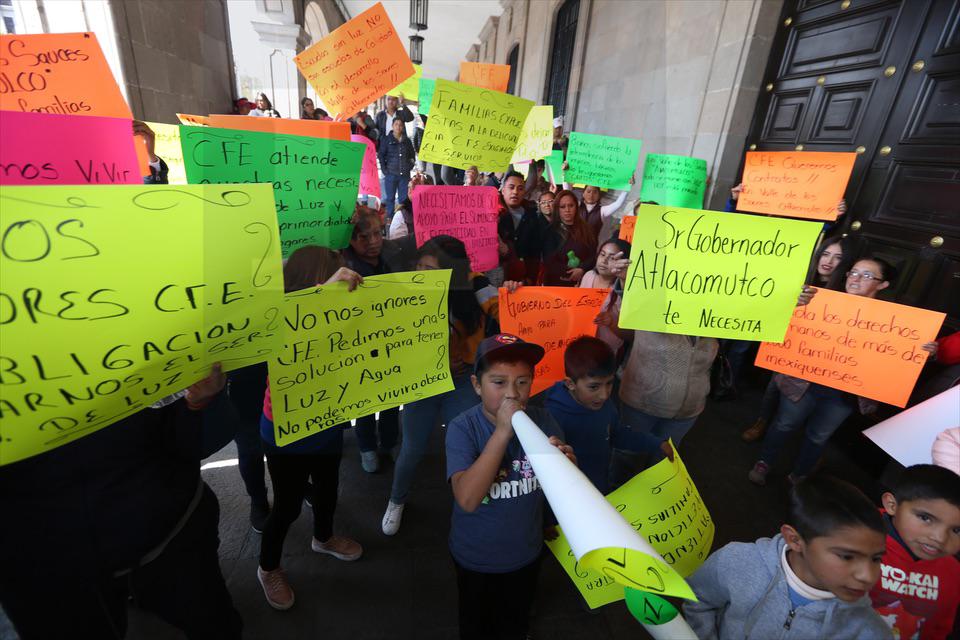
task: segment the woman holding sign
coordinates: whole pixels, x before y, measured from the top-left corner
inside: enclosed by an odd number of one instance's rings
[[[449,355],[454,387],[451,391],[406,405],[402,414],[402,439],[401,448],[396,464],[390,500],[382,520],[383,534],[392,535],[397,533],[416,468],[426,452],[428,441],[436,423],[448,424],[453,418],[477,403],[470,377],[477,347],[487,334],[487,326],[498,321],[498,292],[483,275],[471,272],[469,259],[465,245],[462,241],[447,235],[439,235],[429,240],[420,248],[416,267],[418,271],[441,269],[452,269],[447,309],[450,327]]]
[[[764,439],[760,457],[748,475],[750,481],[759,485],[764,485],[772,463],[776,460],[783,446],[793,432],[805,428],[803,443],[788,479],[793,485],[810,473],[817,462],[828,439],[857,407],[864,414],[874,412],[878,402],[815,383],[778,373],[773,376],[779,391],[779,403],[776,415]],[[882,259],[867,256],[858,260],[846,274],[845,293],[874,299],[879,292],[890,286],[895,274],[894,268]],[[929,342],[921,347],[932,357],[936,356],[937,342]]]
[[[593,268],[596,257],[596,237],[589,225],[579,214],[579,206],[576,196],[570,190],[564,190],[557,194],[554,203],[555,213],[546,234],[542,256],[542,271],[541,284],[545,286],[577,286],[586,272]]]

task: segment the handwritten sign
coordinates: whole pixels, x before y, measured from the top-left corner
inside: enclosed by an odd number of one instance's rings
[[[461,61],[459,79],[461,83],[500,92],[506,92],[509,85],[510,71],[510,65]]]
[[[852,152],[780,152],[754,151],[747,152],[743,175],[743,189],[737,201],[737,210],[819,220],[835,220],[838,214],[837,205],[843,197],[857,154]]]
[[[429,115],[430,111],[430,108],[434,93],[436,80],[422,78],[420,79],[419,88],[418,113],[422,115]]]
[[[177,118],[183,125],[198,126],[209,126],[208,117],[206,116],[188,114],[176,113]]]
[[[635,225],[636,225],[637,216],[633,215],[627,215],[622,218],[618,236],[621,239],[631,242],[633,237]]]
[[[536,394],[548,388],[565,377],[564,356],[568,344],[580,336],[596,334],[596,326],[593,322],[609,293],[607,289],[556,287],[522,287],[511,294],[505,289],[500,289],[499,294],[500,321],[502,330],[540,344],[545,350],[545,357],[537,364],[531,394]]]
[[[392,89],[385,93],[390,96],[401,96],[405,99],[416,99],[420,90],[419,83],[422,76],[423,70],[421,65],[413,64],[414,75],[408,78]]]
[[[635,222],[630,264],[624,284],[625,290],[620,319],[620,327],[686,335],[737,339],[782,341],[803,284],[814,244],[820,232],[820,223],[649,205],[643,205]]]
[[[515,163],[523,161],[536,160],[549,156],[552,150],[553,136],[552,122],[553,118],[553,107],[549,105],[545,106],[533,106],[528,114],[521,132],[512,160]]]
[[[648,154],[645,161],[640,197],[641,201],[652,201],[664,206],[674,206],[698,209],[703,208],[706,183],[706,160],[677,155],[659,154]]]
[[[355,292],[348,292],[344,282],[287,294],[282,318],[286,341],[280,353],[268,362],[277,444],[283,446],[352,419],[452,390],[453,384],[449,368],[447,291],[451,271],[437,270],[393,274],[369,277]]]
[[[336,118],[345,118],[353,115],[415,73],[413,65],[382,4],[378,3],[353,18],[295,57],[295,61],[302,75],[308,80],[331,115]]]
[[[357,143],[363,144],[366,148],[363,159],[359,187],[359,193],[364,194],[373,195],[379,198],[381,194],[378,171],[376,145],[366,136],[351,133],[350,140]]]
[[[630,181],[637,167],[642,142],[639,140],[575,132],[571,132],[567,155],[566,182],[568,182],[620,190],[627,190],[631,189]]]
[[[236,115],[210,115],[205,120],[207,126],[241,130],[254,131],[342,140],[347,141],[351,140],[349,123],[343,122],[259,117]]]
[[[511,162],[522,128],[533,102],[493,91],[444,80],[437,80],[430,116],[424,132],[419,158],[423,161],[464,169],[474,165],[481,171],[504,171]]]
[[[500,207],[499,195],[495,187],[467,186],[443,186],[421,185],[415,188],[412,195],[416,241],[418,247],[437,235],[449,235],[464,241],[473,271],[482,272],[496,268],[499,259],[498,252],[497,219]]]
[[[132,119],[132,114],[112,73],[95,34],[91,33],[50,33],[52,34],[0,35],[0,110],[66,115],[97,116]]]
[[[178,186],[142,185],[0,187],[0,291],[0,312],[3,391],[0,402],[0,464],[6,464],[50,450],[94,432],[208,376],[212,363],[220,361],[226,371],[266,360],[268,354],[279,348],[283,282],[276,222],[270,189],[267,185]]]
[[[186,184],[187,182],[180,138],[180,127],[176,125],[152,122],[145,123],[152,129],[155,135],[155,154],[164,160],[168,167],[168,184]]]
[[[674,461],[665,459],[641,473],[607,496],[607,500],[680,576],[688,577],[703,563],[709,554],[715,533],[715,525],[679,454],[675,450]],[[565,537],[561,534],[559,538],[545,543],[592,609],[624,598],[624,588],[610,577],[585,567],[576,560]]]
[[[7,185],[96,184],[143,184],[135,152],[131,119],[87,116],[83,117],[12,111],[0,113],[0,182]]]
[[[824,289],[819,289],[809,304],[794,311],[785,337],[780,344],[762,343],[756,359],[757,366],[904,408],[927,357],[921,346],[935,339],[946,314]]]
[[[348,245],[353,226],[351,222],[359,187],[361,167],[366,148],[358,143],[327,139],[205,127],[183,127],[180,132],[187,176],[191,184],[268,182],[272,184],[280,229],[281,247],[284,258],[300,246],[311,244],[340,249]]]
[[[545,157],[546,168],[550,174],[549,178],[552,183],[562,185],[565,181],[564,171],[562,167],[564,162],[564,154],[562,150],[552,150],[549,155]]]

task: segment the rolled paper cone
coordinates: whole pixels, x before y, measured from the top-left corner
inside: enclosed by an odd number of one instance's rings
[[[695,595],[682,577],[668,565],[646,540],[641,537],[567,457],[549,442],[548,438],[524,412],[518,411],[512,416],[512,425],[561,528],[575,556],[582,566],[598,571],[624,586],[653,593],[670,595],[695,600]]]
[[[654,640],[700,640],[682,616],[679,615],[670,621],[660,625],[643,624],[644,628]]]
[[[698,640],[696,635],[671,603],[655,595],[626,587],[625,592],[625,601],[629,611],[644,627],[655,640]]]

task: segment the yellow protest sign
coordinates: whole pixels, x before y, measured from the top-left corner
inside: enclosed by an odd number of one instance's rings
[[[389,274],[370,277],[352,293],[341,283],[288,293],[283,310],[284,347],[268,362],[276,441],[282,447],[340,423],[454,389],[449,367],[449,330],[447,297],[450,269]]]
[[[522,129],[533,102],[495,91],[444,80],[436,80],[430,114],[425,130],[419,156],[421,160],[464,169],[474,165],[481,171],[499,172],[505,170],[511,162]]]
[[[152,129],[155,135],[155,154],[166,162],[169,170],[168,175],[168,184],[187,184],[187,181],[180,138],[180,126],[162,123],[148,122],[146,124]]]
[[[296,66],[314,89],[331,116],[339,120],[352,116],[406,79],[414,75],[414,69],[403,43],[400,39],[382,3],[379,2],[342,25],[295,57]]]
[[[704,562],[710,551],[715,532],[715,525],[679,454],[675,450],[674,461],[664,460],[639,474],[606,497],[608,501],[662,557],[664,561],[682,577],[688,577]],[[624,598],[624,588],[611,577],[592,568],[589,562],[577,562],[565,537],[561,534],[557,539],[545,542],[592,609]]]
[[[813,222],[651,205],[642,205],[637,216],[632,240],[631,263],[624,282],[624,295],[620,318],[620,327],[686,335],[782,342],[804,280],[813,248],[822,226]]]
[[[537,105],[532,108],[527,116],[511,161],[515,163],[527,160],[537,160],[548,156],[552,153],[553,137],[553,107],[549,105],[543,106]]]
[[[414,75],[408,78],[392,89],[385,93],[390,96],[403,96],[404,99],[411,100],[417,100],[420,92],[419,84],[423,73],[422,65],[413,64]]]
[[[45,452],[80,438],[149,406],[160,398],[182,390],[209,374],[211,364],[220,361],[226,371],[266,360],[279,347],[283,282],[276,216],[271,185],[147,185],[0,187],[0,324],[4,328],[0,348],[0,465]]]

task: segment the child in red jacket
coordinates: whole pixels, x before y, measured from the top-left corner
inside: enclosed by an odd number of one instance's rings
[[[903,640],[943,640],[950,634],[960,599],[960,564],[954,556],[960,551],[960,476],[948,469],[931,465],[914,465],[904,471],[894,491],[882,494],[882,501],[888,533],[881,569],[881,578],[870,594],[874,608],[893,629],[894,637]]]

